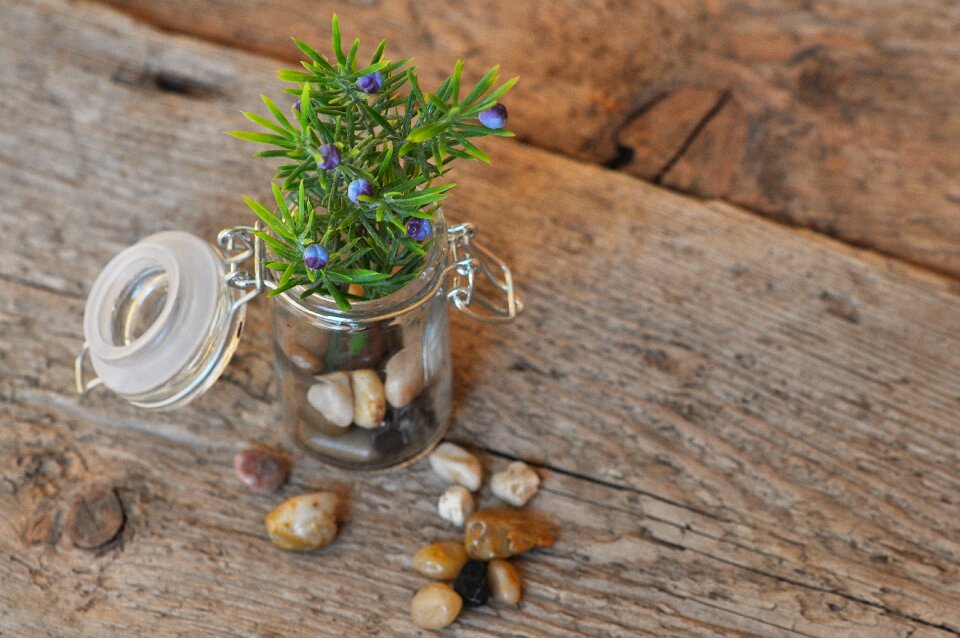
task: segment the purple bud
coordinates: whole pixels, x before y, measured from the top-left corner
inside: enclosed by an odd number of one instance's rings
[[[384,80],[381,72],[378,71],[371,74],[365,75],[359,78],[356,83],[357,87],[363,92],[369,94],[375,93],[381,90],[384,84]]]
[[[484,111],[479,114],[479,119],[482,124],[488,128],[493,129],[502,129],[506,124],[508,117],[507,108],[502,104],[499,103]]]
[[[292,105],[292,110],[297,112],[298,114],[301,110],[301,100],[299,99]]]
[[[318,150],[320,158],[317,165],[323,170],[332,170],[341,164],[341,155],[339,150],[334,144],[326,144],[321,146],[320,146]]]
[[[408,236],[419,242],[426,240],[430,235],[432,231],[431,223],[428,219],[412,218],[407,222],[406,229]]]
[[[365,196],[372,197],[374,193],[373,187],[368,180],[361,178],[351,181],[348,187],[348,199],[355,204],[360,204],[359,196]]]
[[[304,249],[303,256],[304,262],[307,267],[313,270],[318,270],[324,267],[328,262],[329,257],[327,252],[323,247],[318,244],[310,244]]]

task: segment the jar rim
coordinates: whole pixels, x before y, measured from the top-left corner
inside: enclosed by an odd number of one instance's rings
[[[91,317],[91,327],[87,339],[92,351],[99,357],[106,360],[118,360],[135,355],[155,340],[158,334],[165,329],[170,319],[180,289],[180,270],[176,258],[166,246],[144,242],[133,250],[123,251],[110,261],[95,282],[86,307],[115,309],[123,301],[122,296],[130,293],[127,289],[131,281],[130,268],[141,262],[158,266],[167,276],[167,292],[162,309],[147,328],[129,343],[117,344],[110,333],[112,328],[105,323],[113,321],[113,313],[105,313],[97,317]],[[143,271],[142,267],[135,270]]]
[[[307,314],[324,323],[334,326],[354,326],[382,322],[411,312],[433,297],[442,282],[449,250],[446,224],[442,213],[439,209],[434,216],[434,240],[426,256],[423,268],[417,276],[397,291],[377,299],[366,301],[352,301],[350,310],[342,310],[332,298],[326,295],[314,294],[302,300],[299,296],[304,287],[293,288],[282,293],[276,297],[299,311]],[[270,275],[276,282],[276,274],[271,271]]]

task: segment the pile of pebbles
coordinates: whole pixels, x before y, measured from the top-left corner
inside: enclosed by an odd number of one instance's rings
[[[299,495],[287,499],[269,513],[265,519],[265,527],[272,542],[282,549],[293,551],[308,551],[323,548],[335,539],[338,529],[338,523],[343,517],[340,496],[327,490]],[[249,490],[262,494],[271,494],[278,490],[288,479],[291,467],[290,456],[281,450],[264,446],[253,446],[238,452],[234,458],[234,469],[237,477]]]
[[[499,604],[516,605],[520,601],[523,587],[520,573],[509,559],[530,550],[554,545],[557,527],[539,514],[523,508],[539,490],[540,476],[523,462],[513,462],[489,479],[491,493],[512,507],[489,508],[477,511],[474,493],[482,487],[483,473],[479,459],[465,449],[452,443],[442,443],[428,458],[435,474],[452,485],[441,494],[437,506],[439,516],[463,530],[463,538],[426,544],[412,556],[412,565],[416,571],[433,581],[418,590],[412,600],[411,617],[418,626],[427,629],[441,629],[454,622],[464,608],[485,605],[491,597]],[[265,525],[271,541],[279,548],[290,551],[308,551],[322,548],[334,540],[343,514],[339,495],[329,490],[298,495],[284,501],[266,516]],[[290,456],[281,450],[263,446],[254,446],[241,451],[234,457],[234,469],[239,480],[252,491],[263,494],[273,493],[285,483],[290,473]]]
[[[434,630],[449,626],[459,615],[464,606],[475,607],[486,604],[491,596],[499,603],[513,605],[519,603],[522,593],[522,580],[516,567],[507,559],[538,547],[549,547],[555,542],[557,531],[554,525],[538,515],[522,509],[496,508],[477,511],[473,493],[481,488],[483,475],[479,459],[463,448],[451,443],[443,443],[429,457],[430,466],[441,479],[454,484],[441,495],[437,506],[439,515],[445,520],[464,529],[464,539],[443,541],[427,545],[416,552],[412,559],[413,569],[434,581],[419,589],[411,602],[411,617],[419,627]],[[514,462],[491,477],[490,488],[494,495],[517,508],[523,507],[539,491],[540,479],[534,470],[522,462]]]

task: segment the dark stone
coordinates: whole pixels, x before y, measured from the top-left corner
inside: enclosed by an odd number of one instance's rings
[[[252,491],[264,494],[269,494],[274,492],[286,482],[290,469],[289,457],[283,451],[260,446],[255,446],[244,450],[236,454],[234,458],[234,467],[236,475],[241,482]]]
[[[465,605],[475,607],[485,604],[490,594],[487,576],[487,564],[481,561],[471,560],[464,566],[454,582],[454,589],[462,598]]]
[[[418,397],[413,403],[399,408],[389,407],[383,425],[372,431],[372,439],[374,447],[385,456],[389,456],[399,453],[408,448],[420,445],[434,431],[431,427],[433,417],[430,410],[418,404],[422,398]]]
[[[117,538],[123,529],[126,519],[124,508],[114,488],[99,486],[90,489],[76,498],[71,507],[68,529],[70,538],[75,546],[81,549],[94,550],[106,546]]]

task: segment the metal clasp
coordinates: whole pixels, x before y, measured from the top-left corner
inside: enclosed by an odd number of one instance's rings
[[[222,230],[218,233],[217,240],[218,251],[228,270],[225,276],[226,285],[249,292],[234,301],[231,308],[231,313],[235,313],[241,307],[263,292],[265,288],[263,257],[263,241],[253,233],[261,230],[261,225],[259,221],[253,226],[238,226]],[[253,260],[253,273],[241,269],[241,264],[252,257]]]
[[[223,230],[218,235],[215,250],[227,269],[224,280],[229,287],[248,291],[233,301],[229,309],[230,321],[250,301],[262,292],[267,285],[264,280],[263,251],[263,241],[253,233],[261,229],[259,222],[254,226],[239,226]],[[84,363],[89,353],[89,346],[85,341],[75,360],[75,385],[79,395],[85,395],[98,386],[102,384],[102,380],[96,376],[88,381],[84,379]],[[253,273],[240,269],[243,262],[253,258]]]
[[[98,386],[102,384],[102,380],[96,376],[92,379],[88,381],[84,381],[84,361],[89,351],[88,343],[84,341],[80,352],[75,359],[75,380],[77,393],[82,396],[85,395]]]
[[[508,266],[490,250],[475,240],[477,229],[473,224],[465,223],[448,229],[448,239],[452,261],[451,268],[454,275],[453,287],[447,294],[447,298],[462,313],[475,320],[488,323],[504,323],[512,321],[523,309],[523,302],[515,288],[511,272]],[[505,307],[477,293],[476,288],[478,273],[482,274],[505,295]],[[475,302],[487,309],[487,313],[477,313],[471,307]]]

